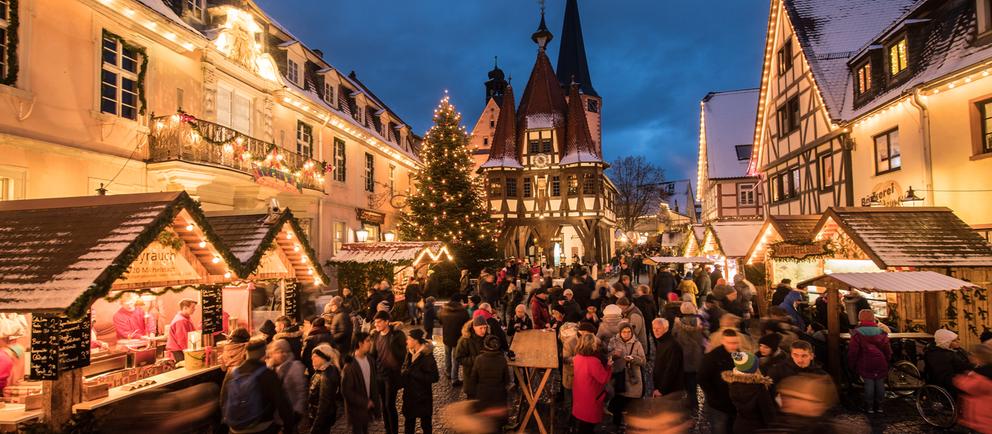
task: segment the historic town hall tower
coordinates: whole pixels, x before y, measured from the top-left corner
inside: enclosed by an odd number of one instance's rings
[[[539,27],[531,37],[538,46],[536,60],[517,110],[512,86],[508,85],[502,95],[488,157],[478,170],[485,176],[491,215],[503,224],[499,246],[506,256],[541,258],[554,262],[567,263],[577,258],[602,261],[610,256],[615,218],[613,207],[616,190],[604,173],[607,166],[602,157],[600,118],[602,100],[593,88],[587,64],[576,0],[567,0],[556,75],[545,49],[554,36],[546,27],[543,10]]]

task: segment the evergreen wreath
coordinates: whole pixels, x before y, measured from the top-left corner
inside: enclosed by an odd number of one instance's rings
[[[140,56],[141,62],[138,71],[136,84],[139,103],[139,115],[145,115],[147,105],[145,91],[145,81],[147,69],[148,59],[147,51],[145,47],[140,46],[129,43],[121,36],[107,30],[103,29],[102,33],[104,38],[115,40],[120,43],[123,49],[136,51]]]

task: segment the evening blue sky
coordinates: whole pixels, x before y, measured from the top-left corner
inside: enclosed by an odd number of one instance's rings
[[[694,178],[699,124],[699,102],[706,92],[758,87],[768,9],[766,0],[582,0],[579,5],[593,85],[603,98],[604,155],[610,160],[627,155],[643,155],[665,168],[667,179]],[[383,2],[312,0],[256,0],[259,5],[309,47],[322,50],[327,61],[344,73],[355,69],[359,78],[420,135],[431,125],[431,114],[446,89],[462,115],[466,128],[471,129],[484,104],[484,82],[496,55],[501,68],[512,77],[519,99],[535,58],[536,47],[529,38],[539,22],[539,8],[536,0],[392,0]],[[547,0],[547,25],[555,35],[549,53],[556,63],[565,0]]]

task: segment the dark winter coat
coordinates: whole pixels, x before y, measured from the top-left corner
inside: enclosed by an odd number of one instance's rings
[[[431,337],[433,336],[435,325],[437,321],[437,307],[434,305],[429,305],[425,304],[423,312],[423,323],[422,325],[425,332],[426,336]]]
[[[728,385],[721,377],[723,372],[733,369],[734,363],[730,354],[721,345],[703,356],[701,365],[698,374],[698,383],[704,393],[707,404],[719,411],[730,414],[735,413],[735,408],[730,396]]]
[[[679,282],[672,273],[667,270],[663,270],[655,274],[652,284],[652,291],[655,295],[657,300],[660,302],[666,302],[668,294],[676,290]]]
[[[766,376],[770,376],[772,371],[779,365],[786,362],[786,359],[791,357],[780,349],[776,348],[771,356],[763,357],[759,358],[759,369],[762,374]]]
[[[658,307],[651,295],[642,295],[633,298],[633,304],[639,309],[643,316],[644,321],[647,327],[650,327],[651,322],[657,317]]]
[[[419,302],[423,297],[423,290],[419,283],[411,283],[406,286],[405,290],[404,295],[405,302]]]
[[[387,332],[383,334],[375,331],[371,334],[372,344],[372,348],[370,355],[376,362],[380,379],[385,380],[389,380],[391,384],[399,384],[401,370],[406,351],[406,334],[399,329],[399,323],[394,323],[389,326]]]
[[[590,277],[587,276],[582,279],[581,283],[573,284],[572,288],[574,299],[583,310],[593,303],[591,299],[592,294],[595,289],[595,284]]]
[[[577,301],[573,297],[573,300],[567,300],[561,305],[564,310],[564,322],[577,322],[581,321],[584,311]]]
[[[822,369],[818,363],[814,360],[807,368],[802,368],[795,364],[791,356],[786,355],[785,360],[777,365],[771,368],[768,375],[777,386],[783,379],[800,374],[823,375],[828,375],[826,371]]]
[[[433,354],[433,347],[428,344],[417,355],[407,352],[401,371],[402,384],[404,389],[402,412],[407,417],[429,417],[433,411],[433,384],[439,381],[439,374],[436,360]]]
[[[683,356],[683,362],[682,367],[685,373],[697,373],[701,367],[706,343],[706,333],[700,324],[701,322],[697,316],[689,316],[680,318],[673,324],[671,332],[681,348]]]
[[[507,334],[511,336],[520,331],[530,330],[533,329],[533,324],[530,318],[525,315],[522,319],[514,315],[507,329]]]
[[[927,383],[940,386],[949,391],[956,391],[952,381],[954,376],[963,373],[972,368],[964,352],[951,350],[932,345],[927,348],[924,356],[925,360],[925,375]]]
[[[318,370],[311,379],[309,390],[308,405],[308,415],[312,423],[311,433],[329,433],[336,420],[337,404],[340,399],[341,374],[337,367],[332,364],[328,364],[326,369]]]
[[[283,332],[275,334],[272,340],[280,340],[278,339],[286,340],[289,344],[293,355],[297,356],[302,353],[303,343],[303,336],[298,326],[292,325],[283,330]]]
[[[354,334],[354,322],[349,314],[352,312],[343,306],[338,308],[337,312],[331,314],[330,328],[331,344],[341,355],[350,353],[352,349],[352,337]]]
[[[772,296],[771,302],[771,306],[777,306],[783,302],[788,294],[793,290],[790,286],[783,284],[779,284],[775,289]]]
[[[485,351],[476,357],[470,374],[466,375],[464,385],[466,394],[471,397],[475,397],[481,401],[483,408],[498,407],[505,407],[507,403],[507,386],[510,382],[509,370],[505,356],[501,352]]]
[[[359,307],[357,299],[352,294],[347,296],[342,296],[343,300],[341,306],[341,310],[350,314],[352,312],[356,312]]]
[[[256,427],[269,424],[274,424],[276,412],[282,421],[293,421],[295,417],[290,401],[286,398],[281,381],[275,372],[267,368],[264,362],[256,359],[247,359],[238,367],[227,372],[222,384],[220,399],[222,410],[227,400],[229,382],[234,378],[253,374],[259,369],[266,370],[257,377],[257,384],[264,398],[262,413],[253,425]],[[285,423],[288,432],[293,432],[293,423]]]
[[[490,305],[494,307],[497,306],[500,294],[499,288],[497,284],[493,282],[482,281],[480,284],[480,295],[484,302],[490,303]]]
[[[774,416],[775,406],[769,388],[772,383],[771,379],[760,374],[744,374],[732,370],[721,373],[721,379],[728,384],[730,398],[736,411],[733,428],[734,434],[749,434],[766,427],[771,423]]]
[[[366,392],[366,386],[360,366],[354,359],[350,359],[345,366],[342,374],[341,389],[341,394],[349,424],[360,426],[366,426],[379,414],[382,407],[377,391],[381,380],[377,373],[377,367],[374,358],[368,355],[367,359],[370,365],[370,384],[368,388],[371,392],[371,398]],[[373,400],[373,409],[369,410],[368,405],[369,400]]]
[[[865,379],[879,379],[886,378],[888,374],[889,363],[892,353],[887,334],[874,323],[863,323],[851,332],[851,338],[848,348],[848,363],[852,370],[858,375]]]
[[[464,324],[470,320],[469,314],[465,307],[459,301],[448,301],[442,308],[438,316],[442,327],[442,338],[444,345],[453,348],[457,345],[461,335],[461,331]]]
[[[659,391],[663,396],[673,392],[684,390],[684,374],[683,363],[684,355],[681,347],[674,337],[671,331],[664,334],[661,338],[655,340],[655,347],[653,371],[653,381],[654,389]]]
[[[313,369],[311,357],[313,349],[321,343],[333,344],[331,334],[327,328],[323,326],[313,327],[305,339],[304,339],[302,351],[299,358],[306,368],[308,373],[314,372]]]
[[[457,346],[455,350],[455,355],[456,359],[462,368],[466,379],[471,375],[473,370],[475,361],[477,356],[482,353],[484,337],[479,336],[469,327],[469,336],[460,338]],[[473,398],[473,395],[469,395],[469,398]]]

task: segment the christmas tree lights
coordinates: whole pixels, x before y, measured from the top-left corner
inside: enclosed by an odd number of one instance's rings
[[[446,95],[434,111],[433,124],[425,136],[420,152],[423,167],[414,177],[415,189],[408,199],[409,209],[400,217],[399,230],[405,239],[445,241],[452,249],[452,253],[460,266],[475,270],[484,262],[495,257],[495,237],[499,234],[488,213],[480,178],[472,177],[473,165],[467,132],[460,124],[461,117]]]

